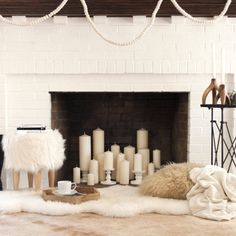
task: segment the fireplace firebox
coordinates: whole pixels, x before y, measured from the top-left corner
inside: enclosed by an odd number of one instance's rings
[[[120,145],[122,151],[125,146],[130,145],[136,146],[136,130],[143,128],[149,130],[149,146],[150,150],[157,148],[161,150],[161,161],[163,165],[169,162],[182,162],[187,161],[188,114],[188,93],[156,92],[50,92],[51,96],[51,120],[53,129],[59,129],[66,141],[66,160],[63,167],[59,173],[58,179],[72,179],[72,168],[79,164],[79,136],[85,133],[91,136],[93,130],[99,127],[105,131],[105,150],[109,149],[112,144],[116,143]]]

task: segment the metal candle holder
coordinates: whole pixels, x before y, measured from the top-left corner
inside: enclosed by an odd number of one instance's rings
[[[110,170],[105,170],[106,174],[106,180],[105,181],[101,181],[101,184],[106,185],[115,185],[116,183],[116,181],[112,181],[111,178],[111,174],[114,169]]]

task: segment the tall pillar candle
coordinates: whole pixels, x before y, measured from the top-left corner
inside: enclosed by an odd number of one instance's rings
[[[104,153],[99,153],[101,154],[97,154],[97,158],[99,166],[99,180],[100,182],[105,180],[105,176],[104,165]]]
[[[104,131],[102,129],[98,128],[95,130],[93,130],[93,156],[96,160],[97,154],[104,153],[104,144],[105,140],[104,136]]]
[[[91,159],[91,137],[85,134],[79,137],[79,151],[80,167],[81,171],[88,171],[89,169],[89,163]]]
[[[98,184],[99,180],[98,175],[98,161],[96,160],[91,160],[90,162],[89,169],[89,173],[93,174],[94,176],[94,180],[95,184]]]
[[[138,152],[139,153],[142,155],[142,167],[143,171],[146,171],[142,174],[145,176],[148,174],[148,164],[150,161],[150,153],[149,149],[139,149]]]
[[[73,170],[73,182],[78,183],[80,183],[80,168],[78,167],[74,167]]]
[[[120,146],[116,144],[114,144],[111,146],[111,150],[113,154],[113,159],[114,171],[112,173],[112,179],[116,179],[117,163],[117,157],[120,152]]]
[[[149,163],[148,166],[148,176],[153,175],[155,171],[154,164],[153,163]]]
[[[134,172],[142,172],[142,155],[139,153],[138,153],[134,155]]]
[[[107,170],[113,170],[113,153],[111,151],[107,151],[103,154],[105,155],[104,158],[104,168],[105,172]]]
[[[134,179],[134,175],[133,171],[134,165],[134,159],[135,149],[134,147],[129,145],[130,146],[126,146],[124,149],[124,153],[126,158],[129,162],[129,169],[130,167],[129,173],[129,177],[130,179]]]
[[[153,150],[153,162],[156,169],[159,169],[161,166],[161,151],[157,149]]]
[[[125,155],[123,153],[119,153],[117,159],[117,166],[116,177],[116,181],[119,182],[120,174],[120,162],[123,160],[125,160]]]
[[[137,130],[137,149],[141,149],[148,148],[148,132],[147,130],[142,128],[142,129]]]
[[[120,162],[120,175],[119,179],[120,184],[124,185],[128,185],[129,183],[129,161],[125,160],[124,160]]]

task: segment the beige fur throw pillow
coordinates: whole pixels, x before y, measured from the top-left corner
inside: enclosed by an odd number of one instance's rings
[[[141,193],[151,196],[156,197],[166,198],[179,199],[186,199],[186,195],[192,187],[194,185],[189,176],[189,172],[196,167],[200,167],[204,166],[200,164],[188,163],[181,163],[177,164],[173,163],[175,164],[170,164],[161,169],[152,175],[145,178],[140,188]]]

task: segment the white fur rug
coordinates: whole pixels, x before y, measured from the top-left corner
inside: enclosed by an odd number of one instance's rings
[[[105,216],[116,217],[129,217],[144,213],[154,213],[180,215],[190,214],[187,200],[183,200],[163,199],[155,197],[148,197],[140,194],[137,187],[115,185],[111,187],[99,189],[102,197],[98,200],[85,202],[78,205],[74,205],[65,203],[58,202],[44,201],[41,196],[41,194],[30,191],[6,191],[0,192],[0,211],[3,215],[5,213],[7,214],[21,212],[37,213],[49,215],[63,215],[79,213],[94,213]]]

